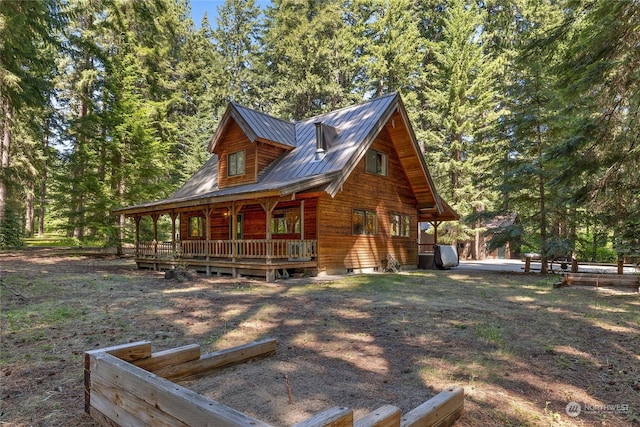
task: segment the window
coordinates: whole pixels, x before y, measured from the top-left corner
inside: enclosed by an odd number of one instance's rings
[[[366,158],[366,171],[369,173],[385,176],[387,175],[387,158],[386,154],[371,149],[367,151]]]
[[[353,226],[353,235],[375,235],[377,231],[377,221],[375,212],[363,210],[353,210],[352,220]]]
[[[409,215],[391,214],[391,236],[410,237],[410,230],[411,218]]]
[[[188,222],[188,237],[204,237],[204,217],[189,217]]]
[[[293,207],[295,208],[278,209],[273,211],[271,222],[271,234],[291,234],[300,233],[301,224],[300,223],[300,207]]]
[[[239,151],[228,155],[228,176],[234,176],[243,175],[245,172],[245,150]]]
[[[402,235],[402,236],[406,237],[410,237],[411,233],[411,217],[407,215],[406,215],[401,218],[403,218],[402,231],[401,229]]]

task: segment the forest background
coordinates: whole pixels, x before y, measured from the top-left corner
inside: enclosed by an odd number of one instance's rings
[[[226,106],[231,101],[285,119],[297,120],[394,91],[400,92],[440,194],[463,218],[448,227],[444,237],[450,241],[479,240],[489,219],[506,219],[494,232],[492,247],[509,242],[515,250],[540,252],[544,258],[571,253],[582,260],[611,261],[618,257],[640,255],[640,2],[629,0],[390,0],[274,0],[263,9],[252,0],[225,0],[211,24],[206,15],[198,27],[191,21],[189,0],[4,0],[0,2],[0,247],[9,248],[22,246],[25,237],[59,231],[78,244],[116,245],[120,226],[110,209],[167,197],[208,159],[207,145]]]

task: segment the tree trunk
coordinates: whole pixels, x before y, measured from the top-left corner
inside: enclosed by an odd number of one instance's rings
[[[3,133],[2,138],[2,142],[0,148],[0,224],[4,223],[7,205],[7,188],[5,179],[6,175],[6,171],[9,167],[10,157],[11,132],[10,128],[12,120],[12,112],[8,100],[4,100],[2,106],[4,118],[2,128]]]
[[[47,169],[48,165],[44,169],[43,174],[40,185],[39,215],[38,226],[38,236],[44,236],[44,225],[45,219],[44,221],[46,210],[46,199]]]
[[[546,225],[547,221],[546,216],[545,189],[544,174],[542,162],[542,147],[541,126],[537,125],[537,132],[538,153],[539,171],[538,175],[539,181],[538,186],[539,196],[540,218],[541,258],[541,274],[546,274],[548,271],[547,249],[546,251],[547,241],[547,232]]]
[[[28,189],[26,193],[26,205],[25,226],[25,230],[27,237],[32,237],[34,232],[34,200],[35,198],[33,189]]]

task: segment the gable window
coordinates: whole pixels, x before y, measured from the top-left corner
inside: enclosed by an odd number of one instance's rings
[[[228,155],[228,175],[233,176],[244,175],[245,171],[245,151],[244,150],[235,152]]]
[[[352,215],[352,219],[353,235],[375,235],[377,231],[377,222],[376,213],[371,211],[362,210],[354,209]]]
[[[384,153],[375,150],[369,149],[366,154],[366,172],[383,176],[387,176],[387,155]]]
[[[301,216],[299,207],[293,207],[295,208],[278,209],[273,211],[271,222],[271,234],[293,234],[300,233],[301,223],[300,225]]]
[[[410,228],[411,218],[409,215],[391,214],[391,235],[398,237],[410,237]]]
[[[188,222],[188,236],[197,238],[204,237],[204,217],[189,217]]]

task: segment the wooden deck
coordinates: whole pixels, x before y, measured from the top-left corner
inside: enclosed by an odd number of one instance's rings
[[[130,248],[128,252],[134,256],[138,268],[147,268],[159,271],[180,268],[191,269],[211,275],[252,276],[259,276],[271,280],[288,276],[291,270],[303,270],[305,274],[317,275],[317,240],[209,240],[192,240],[179,242],[140,242],[135,248]]]

